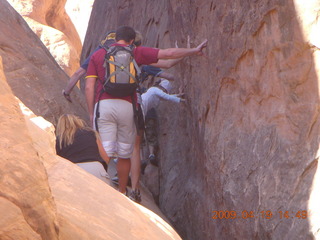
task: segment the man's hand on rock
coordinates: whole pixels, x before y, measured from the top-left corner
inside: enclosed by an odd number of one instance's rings
[[[206,38],[206,40],[201,43],[201,44],[196,47],[196,48],[198,51],[197,55],[202,56],[203,54],[202,50],[206,47],[207,47],[207,43],[208,41]]]
[[[62,93],[66,100],[70,102],[71,104],[72,102],[70,95],[71,94],[66,93],[64,89],[63,88]]]

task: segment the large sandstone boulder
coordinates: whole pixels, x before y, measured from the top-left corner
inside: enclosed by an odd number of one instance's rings
[[[209,41],[204,57],[187,58],[174,69],[178,79],[175,85],[183,87],[187,97],[187,104],[179,107],[164,103],[160,110],[160,206],[185,239],[319,239],[319,221],[314,221],[320,213],[311,203],[319,202],[319,180],[314,179],[318,163],[319,135],[319,27],[317,10],[320,6],[318,1],[263,0],[259,1],[163,1],[156,3],[144,0],[136,4],[132,1],[112,1],[96,0],[93,7],[88,33],[82,54],[82,58],[92,49],[103,32],[121,25],[130,25],[142,32],[146,39],[145,45],[156,47],[171,47],[176,39],[183,46],[187,35],[191,36],[193,47],[207,37]],[[236,211],[237,219],[225,219],[229,211]],[[301,217],[301,211],[309,211],[309,216]],[[225,211],[216,217],[216,211]],[[245,213],[253,211],[249,217]]]
[[[22,17],[4,0],[0,0],[0,27],[1,31],[0,38],[0,56],[2,56],[5,76],[14,94],[29,108],[38,116],[42,116],[47,120],[54,124],[59,116],[64,113],[74,113],[87,120],[86,105],[83,96],[77,88],[72,93],[73,100],[78,104],[72,104],[66,101],[62,95],[61,92],[67,83],[68,77],[55,61],[49,52],[39,39],[31,30]]]
[[[59,239],[59,233],[58,222],[55,203],[47,179],[46,171],[34,147],[23,117],[20,111],[18,103],[14,97],[4,75],[2,64],[2,60],[0,57],[0,76],[1,92],[0,96],[1,100],[0,115],[1,127],[0,131],[1,135],[0,146],[1,150],[0,173],[0,206],[1,210],[0,227],[0,239],[13,239],[17,240],[36,239]]]
[[[80,38],[78,33],[65,9],[66,0],[56,0],[52,1],[44,0],[7,0],[24,18],[30,27],[37,35],[48,49],[62,69],[63,69],[70,77],[79,66],[79,59],[82,46]]]

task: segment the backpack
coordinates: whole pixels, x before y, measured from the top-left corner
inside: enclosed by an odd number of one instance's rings
[[[134,95],[136,90],[140,91],[139,88],[139,78],[141,71],[134,59],[133,52],[133,46],[112,46],[104,44],[103,48],[107,51],[106,52],[103,65],[106,70],[104,79],[102,83],[103,87],[100,93],[99,100],[103,92],[105,92],[111,95],[116,97],[120,97],[131,96],[132,103],[134,115],[134,119],[136,127],[138,132],[138,116],[135,99]],[[99,132],[98,123],[98,119],[100,115],[99,107],[100,101],[98,101],[96,109],[95,126],[97,131]]]
[[[134,59],[133,52],[133,46],[119,46],[115,45],[110,47],[105,47],[106,53],[104,61],[104,66],[106,70],[105,76],[103,84],[103,91],[113,96],[118,97],[132,96],[135,92],[139,84],[139,77],[141,72],[139,67]]]

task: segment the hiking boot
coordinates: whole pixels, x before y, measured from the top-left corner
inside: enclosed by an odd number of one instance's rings
[[[114,176],[116,177],[111,178],[112,183],[116,184],[117,186],[119,183],[119,179],[117,175]]]
[[[136,190],[132,190],[130,195],[129,198],[133,201],[137,203],[140,203],[141,201],[141,197],[140,190],[138,189],[134,189]]]
[[[148,161],[144,160],[142,160],[141,167],[141,174],[144,175],[145,171],[146,166],[147,168]]]
[[[129,175],[127,186],[131,187],[132,186],[131,181],[131,177]]]
[[[157,166],[158,166],[158,162],[154,154],[150,154],[149,156],[149,160],[152,165]]]
[[[128,188],[126,188],[124,193],[121,193],[127,197],[129,197],[129,193]]]

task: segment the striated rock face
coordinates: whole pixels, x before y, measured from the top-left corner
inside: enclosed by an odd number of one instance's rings
[[[52,1],[44,0],[9,0],[10,4],[24,17],[30,27],[38,36],[50,52],[60,66],[69,76],[73,74],[75,70],[79,67],[79,58],[82,46],[78,33],[65,10],[66,0],[56,0]]]
[[[320,214],[312,203],[319,202],[319,184],[312,185],[318,163],[319,133],[319,26],[318,19],[319,1],[312,0],[307,2],[282,0],[240,1],[162,1],[156,3],[144,0],[135,5],[133,1],[111,1],[95,0],[82,55],[82,59],[93,49],[104,32],[121,25],[130,25],[142,32],[146,39],[145,45],[156,47],[172,47],[177,39],[181,46],[185,44],[187,34],[191,37],[193,47],[207,37],[209,41],[204,57],[187,58],[173,70],[178,77],[175,87],[182,86],[187,97],[187,104],[179,107],[164,103],[161,108],[160,129],[160,206],[185,239],[306,239],[319,238],[319,223],[313,219]],[[231,211],[236,211],[237,219],[225,219]],[[309,211],[309,217],[302,217],[300,211]]]
[[[75,102],[79,102],[77,105],[67,102],[62,95],[61,92],[68,80],[68,76],[63,72],[49,52],[36,35],[31,30],[21,16],[9,5],[7,1],[0,0],[0,27],[1,31],[0,38],[0,55],[3,59],[4,73],[13,92],[21,101],[37,115],[41,115],[47,120],[55,124],[59,116],[64,113],[73,113],[78,115],[87,120],[86,106],[82,95],[79,90],[75,89],[72,94]]]
[[[0,129],[1,135],[0,147],[1,151],[0,172],[0,207],[1,211],[0,226],[0,239],[29,239],[58,239],[59,231],[56,212],[56,208],[47,179],[46,171],[36,151],[33,147],[31,139],[25,124],[17,102],[5,80],[2,64],[2,59],[0,58],[1,62],[0,67],[1,94],[0,117],[1,125]],[[20,134],[13,134],[12,128],[13,129]]]

